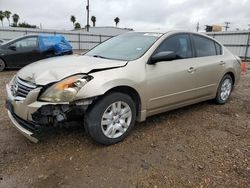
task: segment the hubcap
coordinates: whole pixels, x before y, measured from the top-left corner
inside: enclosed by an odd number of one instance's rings
[[[223,101],[226,101],[228,98],[231,92],[232,86],[231,80],[229,79],[225,79],[223,83],[222,83],[220,96]]]
[[[130,125],[132,118],[132,112],[130,106],[126,103],[122,101],[119,101],[112,103],[105,111],[102,117],[101,123],[101,127],[103,132],[106,137],[111,138],[117,138],[121,136],[126,132]]]

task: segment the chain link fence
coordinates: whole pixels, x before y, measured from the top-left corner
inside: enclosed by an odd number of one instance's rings
[[[55,35],[59,34],[64,36],[71,44],[73,48],[73,50],[86,50],[90,49],[115,35],[102,35],[80,32],[82,31],[66,31],[54,30],[56,31],[49,30],[33,29],[13,28],[0,28],[0,39],[9,40],[14,39],[14,38],[26,35],[38,34],[49,35]],[[117,35],[119,34],[118,32]]]
[[[73,31],[51,30],[35,29],[15,28],[7,27],[5,28],[0,28],[0,39],[9,40],[23,35],[32,34],[45,34],[52,35],[61,34],[70,42],[72,46],[74,51],[81,50],[86,50],[90,49],[108,39],[119,34],[119,33],[112,32],[112,35],[96,34],[87,33],[82,31]],[[250,42],[250,31],[236,31],[234,32],[211,32],[205,33],[209,36],[214,38],[220,42],[226,47],[234,54],[240,56],[244,60],[250,60],[250,48],[249,50]]]

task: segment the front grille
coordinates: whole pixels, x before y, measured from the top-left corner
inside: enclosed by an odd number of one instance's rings
[[[40,129],[41,131],[41,126],[39,124],[35,124],[34,122],[27,121],[22,119],[16,115],[16,114],[12,112],[11,115],[12,113],[13,118],[17,121],[19,125],[23,127],[23,128],[28,130],[34,133],[39,131]]]
[[[16,76],[13,82],[13,86],[12,84],[11,90],[13,95],[16,99],[17,100],[24,100],[27,96],[31,90],[35,89],[37,86],[35,84],[31,84],[31,83],[21,79],[17,77]]]

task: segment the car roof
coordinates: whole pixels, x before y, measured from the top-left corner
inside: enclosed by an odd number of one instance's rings
[[[131,31],[132,34],[132,32],[136,32],[151,33],[156,33],[163,34],[172,33],[170,34],[179,33],[191,33],[195,34],[204,35],[203,33],[190,31],[186,30],[168,30],[156,29],[154,30],[139,30]]]
[[[203,32],[202,33],[200,32],[196,32],[185,30],[167,30],[158,29],[154,30],[140,30],[130,31],[130,33],[136,32],[139,33],[155,33],[164,35],[167,34],[171,34],[186,33],[198,35],[211,39],[215,41],[220,44],[220,42],[213,38],[207,35]]]
[[[31,37],[38,37],[40,35],[36,34],[29,34],[21,36],[20,36],[16,38],[13,39],[16,39],[24,38]]]
[[[172,36],[172,34],[185,33],[198,35],[209,39],[214,41],[220,45],[221,46],[223,46],[222,43],[214,38],[211,38],[213,37],[207,35],[203,32],[196,32],[185,30],[167,30],[158,29],[154,30],[138,30],[128,32],[130,33],[134,33],[132,32],[137,33],[135,32],[140,33],[149,33],[162,34],[162,36],[167,34],[171,34]]]

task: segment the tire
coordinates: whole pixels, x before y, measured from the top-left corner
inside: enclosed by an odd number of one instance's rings
[[[91,105],[88,109],[85,115],[85,122],[84,126],[87,134],[96,142],[100,144],[107,145],[111,145],[120,142],[126,138],[134,126],[136,117],[136,107],[134,102],[131,97],[122,93],[116,92],[114,93],[110,93],[104,96]]]
[[[4,71],[4,70],[6,67],[6,65],[4,61],[0,58],[0,72]]]
[[[216,103],[219,104],[225,104],[228,100],[231,94],[233,87],[233,82],[232,77],[228,74],[226,74],[222,79],[220,83],[218,88],[217,93],[215,100]]]

